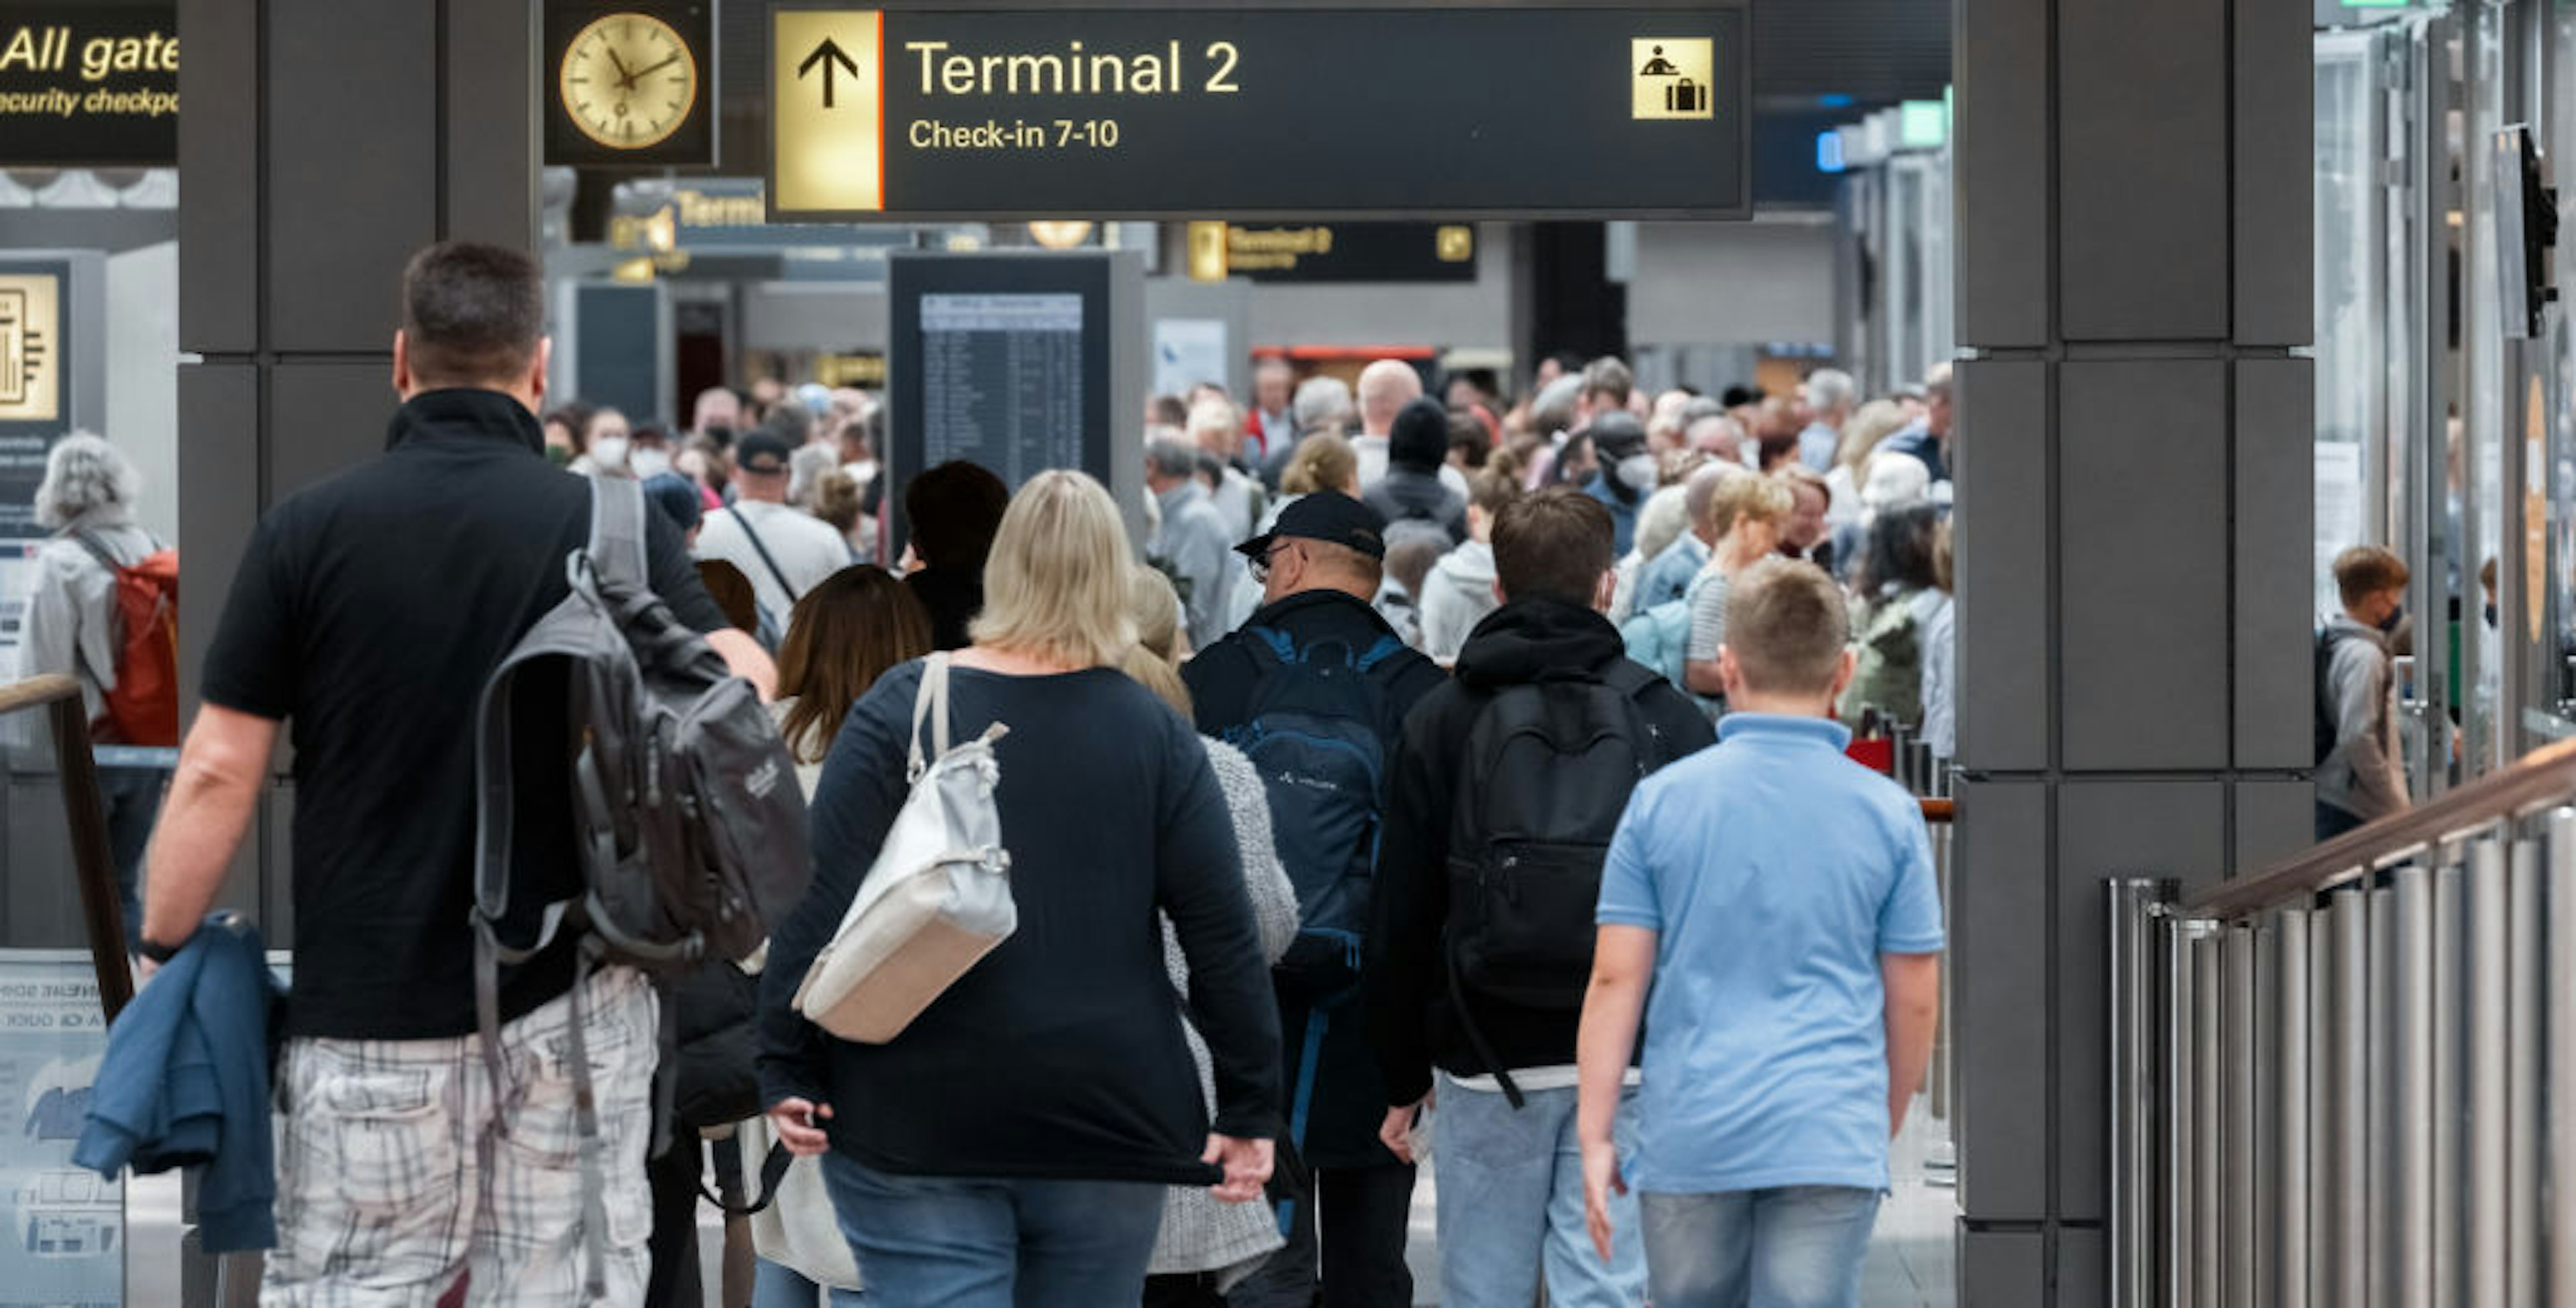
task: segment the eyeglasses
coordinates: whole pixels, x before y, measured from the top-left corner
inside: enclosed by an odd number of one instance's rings
[[[1272,565],[1272,560],[1282,551],[1290,547],[1289,542],[1275,542],[1260,555],[1247,557],[1246,561],[1249,573],[1256,583],[1266,584]]]

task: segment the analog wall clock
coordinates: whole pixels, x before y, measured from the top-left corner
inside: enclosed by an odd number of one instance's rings
[[[547,162],[600,165],[663,166],[712,163],[710,105],[713,64],[706,4],[653,5],[631,2],[623,5],[559,5],[549,9],[549,47],[552,53]]]

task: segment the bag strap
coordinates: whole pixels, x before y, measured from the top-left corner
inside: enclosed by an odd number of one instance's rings
[[[701,1184],[700,1194],[728,1217],[749,1217],[766,1210],[776,1199],[781,1184],[794,1159],[784,1143],[773,1141],[760,1169],[758,1197],[748,1203],[734,1204]],[[739,1148],[739,1135],[730,1143]]]
[[[767,550],[761,537],[753,527],[747,516],[737,507],[728,507],[727,512],[731,514],[779,587],[792,603],[802,597]]]
[[[950,655],[944,651],[927,656],[915,704],[909,746],[907,775],[909,783],[917,783],[927,770],[928,763],[947,754],[950,747],[950,728],[947,709]],[[927,761],[924,756],[921,737],[925,720],[931,724],[934,737],[933,752]]]
[[[591,527],[586,549],[594,570],[603,581],[637,587],[649,586],[646,512],[641,484],[629,478],[596,476],[589,479],[592,504]]]
[[[82,548],[113,576],[121,574],[130,566],[120,560],[91,532],[84,530],[67,533],[67,537]]]

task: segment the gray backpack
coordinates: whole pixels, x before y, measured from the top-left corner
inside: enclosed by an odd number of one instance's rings
[[[591,1276],[602,1277],[604,1216],[597,1121],[582,1038],[581,981],[598,962],[632,964],[662,982],[710,963],[729,964],[753,954],[803,894],[810,874],[805,803],[791,757],[751,682],[736,678],[703,638],[680,623],[649,587],[645,500],[637,481],[592,477],[592,523],[588,545],[567,558],[571,594],[521,638],[488,679],[476,722],[479,802],[475,906],[477,1007],[486,1060],[498,1091],[505,1076],[499,1058],[498,968],[532,958],[566,928],[582,932],[569,1051],[575,1071]],[[547,906],[538,940],[522,948],[503,943],[498,927],[511,906],[513,716],[522,672],[559,661],[564,675],[572,820],[584,886],[578,898]],[[667,994],[661,1010],[664,1056],[656,1076],[656,1138],[669,1115],[675,1027]]]

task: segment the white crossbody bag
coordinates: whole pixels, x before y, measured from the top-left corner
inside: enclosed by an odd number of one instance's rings
[[[793,1002],[799,1012],[837,1037],[861,1043],[884,1044],[899,1036],[920,1013],[1017,928],[1017,916],[994,798],[1000,774],[993,746],[1008,730],[997,722],[975,740],[950,748],[947,654],[933,654],[927,661],[915,707],[908,770],[911,791],[837,930],[804,976]],[[925,763],[921,736],[926,721],[933,735],[932,755]]]

